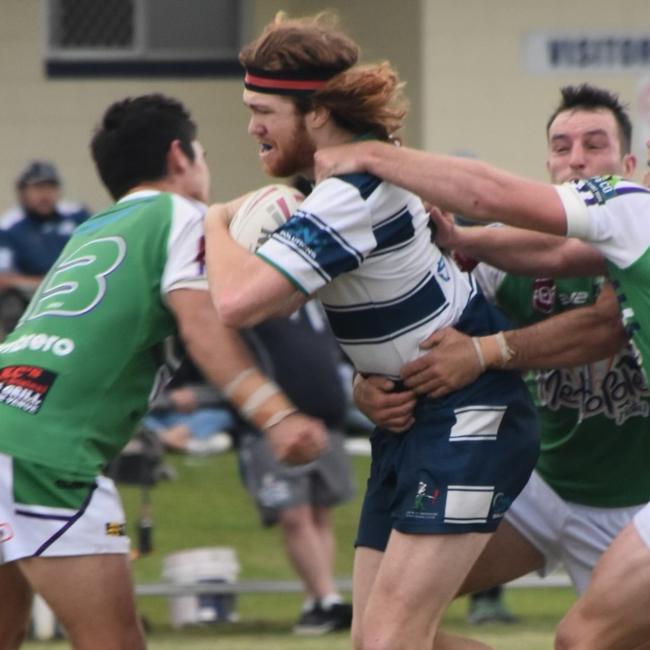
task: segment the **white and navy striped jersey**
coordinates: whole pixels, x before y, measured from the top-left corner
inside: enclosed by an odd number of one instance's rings
[[[282,272],[305,294],[316,294],[323,304],[335,336],[359,372],[398,378],[401,367],[421,354],[419,343],[437,329],[456,324],[467,311],[472,311],[472,320],[482,323],[466,324],[464,330],[485,333],[490,330],[490,315],[483,310],[491,311],[470,275],[464,273],[431,242],[431,233],[427,225],[429,220],[419,197],[365,173],[332,178],[320,183],[292,217],[256,252],[259,256]],[[465,310],[475,297],[481,309]]]

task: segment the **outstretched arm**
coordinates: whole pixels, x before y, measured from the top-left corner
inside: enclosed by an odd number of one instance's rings
[[[519,177],[481,162],[464,158],[436,155],[404,147],[373,141],[322,149],[315,154],[316,168],[319,180],[331,175],[359,171],[366,171],[390,182],[405,188],[444,210],[460,213],[468,217],[485,222],[499,220],[507,224],[564,236],[567,229],[565,212],[561,201],[553,186]]]
[[[495,227],[463,227],[455,225],[448,214],[433,209],[429,214],[436,228],[436,243],[442,247],[452,249],[465,257],[484,262],[507,272],[522,275],[557,277],[601,274],[605,274],[605,264],[601,254],[592,247],[574,238],[566,238],[507,226]]]
[[[428,393],[434,397],[440,397],[473,381],[488,367],[526,370],[531,369],[571,367],[605,358],[617,352],[626,343],[626,336],[621,322],[617,298],[610,284],[606,284],[595,304],[571,310],[524,328],[503,332],[507,348],[504,355],[498,345],[494,345],[494,335],[474,339],[451,328],[434,333],[422,346],[430,351],[403,367],[402,374],[406,385],[418,393]],[[476,348],[476,344],[481,346],[480,358]]]

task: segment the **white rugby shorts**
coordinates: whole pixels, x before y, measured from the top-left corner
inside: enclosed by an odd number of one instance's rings
[[[125,532],[125,517],[118,493],[112,480],[100,475],[77,490],[79,505],[70,508],[69,488],[70,477],[55,478],[57,471],[21,461],[0,453],[0,564],[31,557],[57,557],[115,553],[122,554],[129,552],[129,540]],[[32,485],[25,477],[31,473],[41,479]],[[14,463],[21,463],[20,478],[14,475]]]
[[[505,519],[545,557],[545,566],[538,572],[542,576],[548,575],[560,565],[565,568],[576,590],[580,594],[584,592],[590,580],[594,566],[602,554],[618,534],[635,516],[644,505],[618,508],[598,508],[565,501],[534,471],[527,484],[506,513]],[[646,518],[647,532],[646,543],[650,544],[650,508],[646,508],[648,514]]]

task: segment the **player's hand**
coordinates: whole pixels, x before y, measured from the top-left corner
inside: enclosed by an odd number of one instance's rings
[[[236,213],[248,196],[250,196],[251,192],[249,192],[225,203],[217,203],[210,205],[210,206],[205,216],[205,223],[206,227],[213,223],[217,222],[226,226],[229,226]]]
[[[316,181],[317,183],[332,176],[343,174],[361,172],[366,171],[363,161],[362,156],[366,150],[368,143],[357,143],[341,145],[319,149],[314,155]]]
[[[326,428],[320,420],[298,413],[293,413],[282,420],[277,424],[269,428],[266,433],[270,445],[276,459],[280,462],[293,465],[305,464],[314,460],[326,450],[328,444],[328,440]]]
[[[414,422],[413,412],[416,402],[416,395],[411,391],[390,392],[394,387],[394,382],[384,377],[378,376],[371,376],[367,378],[357,375],[353,385],[353,397],[356,405],[370,420],[380,427],[396,433],[402,432],[411,427]]]
[[[168,395],[176,410],[183,413],[191,413],[199,406],[194,392],[191,388],[179,388],[169,391]]]
[[[459,234],[459,230],[454,221],[452,214],[448,212],[444,212],[438,208],[429,204],[425,204],[434,227],[435,237],[435,242],[438,247],[448,249],[456,248],[458,244]]]
[[[417,359],[406,364],[401,371],[401,375],[406,385],[418,394],[427,394],[433,398],[441,397],[470,383],[477,379],[481,373],[481,369],[474,345],[470,337],[452,328],[446,328],[434,333],[420,344],[420,348],[430,350]]]

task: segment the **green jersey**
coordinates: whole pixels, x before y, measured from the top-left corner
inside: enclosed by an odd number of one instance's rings
[[[528,373],[527,380],[538,409],[541,432],[541,447],[537,470],[547,483],[565,500],[595,507],[626,507],[650,501],[650,474],[647,470],[647,462],[650,457],[650,393],[637,361],[633,345],[628,345],[612,358],[569,369],[541,370]],[[475,269],[480,284],[518,326],[525,326],[572,308],[593,303],[599,291],[601,279],[585,278],[536,279],[510,275],[482,264]]]
[[[130,195],[78,227],[31,301],[16,329],[0,346],[0,453],[85,476],[93,476],[124,447],[144,412],[157,385],[163,381],[164,341],[176,331],[175,321],[165,302],[166,293],[178,288],[206,289],[202,221],[204,206],[172,194],[144,191]]]

